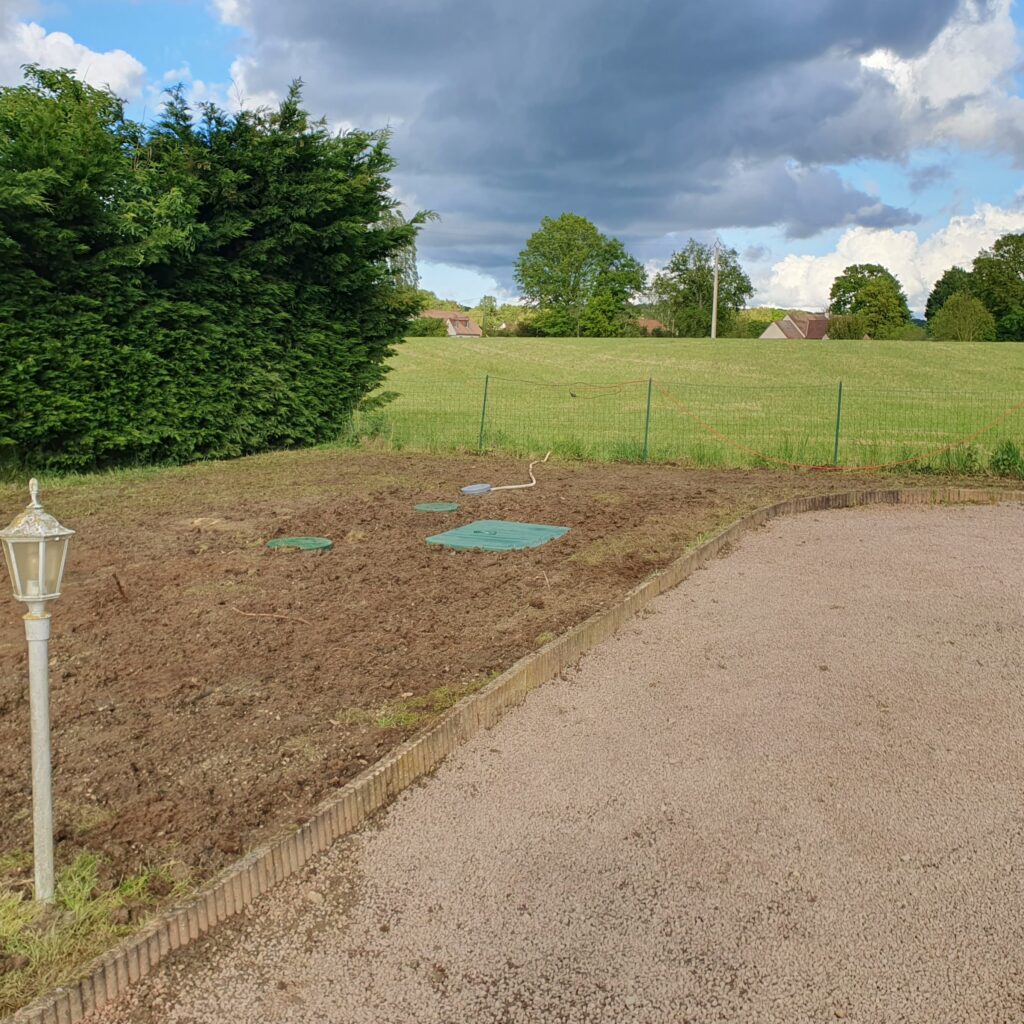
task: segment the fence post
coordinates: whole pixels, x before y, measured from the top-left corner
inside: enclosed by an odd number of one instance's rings
[[[649,378],[648,383],[643,448],[642,462],[647,463],[649,455],[649,440],[651,417],[653,378]]]
[[[485,422],[488,402],[489,382],[489,373],[485,378],[479,434],[478,450],[482,452],[484,448],[484,444]]]
[[[841,379],[838,385],[838,392],[835,431],[834,450],[833,465],[838,465],[839,447],[840,443],[841,423],[843,395],[843,384]]]

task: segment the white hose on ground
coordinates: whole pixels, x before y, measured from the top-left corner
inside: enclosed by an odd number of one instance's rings
[[[529,464],[529,474],[531,479],[530,483],[511,485],[505,485],[492,487],[491,491],[507,489],[516,489],[529,488],[535,486],[537,482],[533,472],[533,467],[538,464],[542,464],[547,461],[551,453],[549,450],[543,460],[536,460]]]

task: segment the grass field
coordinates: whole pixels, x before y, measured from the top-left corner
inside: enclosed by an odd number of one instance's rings
[[[699,465],[752,465],[777,460],[831,465],[838,452],[839,465],[868,466],[922,456],[916,464],[933,469],[971,473],[988,468],[992,452],[1004,441],[1024,443],[1024,361],[1024,345],[907,342],[797,342],[693,339],[470,339],[420,338],[408,340],[395,357],[387,388],[400,396],[384,409],[359,416],[358,430],[395,447],[441,451],[478,448],[483,435],[483,448],[522,454],[552,449],[563,456],[608,459],[679,460]]]

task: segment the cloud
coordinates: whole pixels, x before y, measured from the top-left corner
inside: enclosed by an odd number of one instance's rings
[[[60,67],[72,69],[87,82],[98,87],[107,87],[124,99],[135,99],[142,94],[145,76],[145,66],[125,50],[118,49],[102,52],[93,51],[62,32],[47,32],[40,24],[18,20],[19,15],[25,8],[23,4],[0,4],[0,84],[18,84],[22,79],[22,64],[37,63],[45,67]]]
[[[243,26],[248,13],[246,0],[212,0],[212,8],[215,13],[224,24],[235,26]]]
[[[221,21],[242,29],[243,48],[232,68],[232,100],[254,105],[274,103],[294,76],[305,79],[307,105],[338,127],[392,127],[396,187],[442,215],[420,237],[424,258],[479,271],[509,284],[513,259],[542,216],[573,209],[624,240],[644,259],[661,256],[666,240],[732,228],[772,228],[795,240],[828,230],[861,228],[899,238],[918,216],[869,187],[856,189],[843,178],[842,166],[864,158],[906,164],[917,148],[955,146],[1003,152],[1024,161],[1024,103],[1012,93],[1021,50],[1007,0],[738,0],[713,6],[693,0],[516,0],[360,0],[346,4],[322,0],[208,0]],[[908,173],[912,191],[940,182],[941,164]]]
[[[912,309],[923,311],[930,289],[945,270],[954,265],[968,267],[981,249],[988,247],[1004,233],[1024,231],[1024,211],[982,204],[972,214],[954,217],[948,225],[921,241],[914,231],[878,230],[856,227],[845,232],[832,252],[820,256],[790,255],[775,264],[757,281],[757,301],[787,308],[820,309],[827,305],[832,282],[849,264],[870,262],[883,264],[898,278],[906,293]]]
[[[677,193],[670,208],[671,215],[692,229],[758,227],[770,224],[782,224],[789,238],[808,238],[826,229],[854,224],[873,227],[885,227],[915,223],[919,216],[904,208],[895,208],[880,201],[875,195],[853,188],[833,169],[803,166],[778,159],[772,161],[730,165],[723,175],[721,167],[717,168],[718,182],[712,178],[713,170],[709,169],[690,187]]]
[[[216,0],[221,18],[244,28],[246,43],[232,74],[247,99],[274,97],[297,74],[305,80],[307,104],[333,121],[395,128],[396,181],[442,215],[421,236],[424,256],[508,277],[516,253],[542,216],[573,209],[629,242],[713,228],[778,226],[792,238],[852,225],[891,227],[915,222],[913,213],[846,185],[834,167],[858,156],[904,157],[908,135],[900,93],[889,74],[864,62],[879,50],[907,62],[926,54],[957,13],[959,0],[737,0],[713,7],[690,0],[639,0],[627,6],[607,0],[428,0],[385,0],[352,6],[323,0]]]
[[[918,193],[949,180],[952,175],[951,169],[941,164],[932,164],[912,169],[909,174],[909,186],[912,192]]]
[[[1011,11],[1011,0],[963,0],[953,18],[924,53],[905,58],[884,47],[862,59],[863,66],[879,72],[893,87],[901,121],[906,127],[910,145],[933,145],[951,142],[977,149],[1007,151],[1020,163],[1024,162],[1024,101],[1013,93],[1013,77],[1020,68],[1021,48]]]
[[[218,82],[211,82],[195,77],[188,62],[179,67],[169,69],[162,75],[159,82],[150,82],[147,86],[147,105],[155,110],[160,109],[166,100],[166,90],[181,85],[186,102],[193,108],[205,103],[212,103],[226,110],[236,110],[244,105],[237,93],[229,84]]]

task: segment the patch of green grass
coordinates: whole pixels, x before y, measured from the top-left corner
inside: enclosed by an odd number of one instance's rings
[[[0,854],[0,885],[6,875],[16,872],[22,872],[31,867],[32,863],[32,854],[28,851],[9,851]]]
[[[34,902],[22,876],[32,860],[28,853],[13,852],[0,855],[0,1015],[10,1013],[50,988],[73,979],[87,963],[137,927],[163,901],[181,897],[189,888],[186,880],[172,881],[168,866],[151,868],[125,880],[115,888],[104,890],[100,884],[101,858],[91,853],[81,853],[73,863],[59,872],[54,903],[50,907]]]
[[[1019,446],[1012,441],[1004,440],[992,454],[989,467],[991,472],[1000,477],[1011,477],[1019,479],[1024,477],[1024,457]]]
[[[424,695],[396,698],[374,708],[348,708],[338,714],[332,721],[339,725],[351,727],[362,726],[373,726],[380,729],[398,729],[410,730],[419,728],[446,711],[468,695],[480,689],[497,674],[491,674],[460,684],[448,684],[438,687]]]
[[[650,461],[678,461],[697,466],[776,466],[778,461],[827,466],[834,461],[839,381],[844,382],[838,463],[850,466],[873,466],[898,460],[906,450],[937,472],[952,472],[955,464],[986,469],[998,444],[1006,439],[1024,445],[1024,409],[1007,412],[1024,399],[1024,345],[862,341],[825,342],[686,339],[427,339],[411,339],[399,348],[387,386],[400,397],[369,417],[362,432],[397,448],[430,451],[464,451],[478,448],[482,418],[485,448],[522,456],[551,449],[564,458],[639,462],[647,429],[648,379],[652,379],[648,444]],[[963,439],[977,446],[976,455],[943,455],[942,446]],[[482,406],[487,377],[487,408]]]
[[[422,717],[419,711],[414,709],[410,702],[400,700],[392,704],[388,705],[381,709],[374,720],[377,727],[381,729],[390,729],[394,728],[411,729],[418,726]]]

